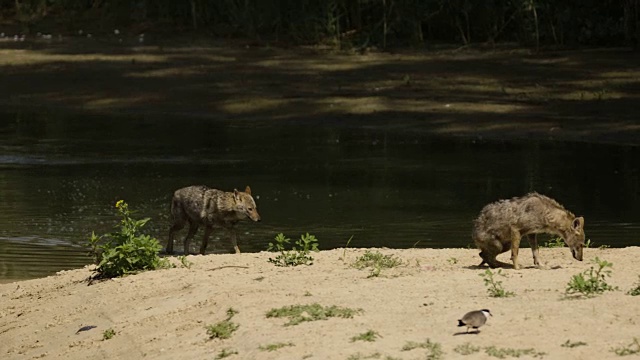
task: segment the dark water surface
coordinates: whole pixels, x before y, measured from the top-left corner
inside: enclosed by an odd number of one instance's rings
[[[571,211],[586,218],[586,235],[597,245],[620,247],[638,244],[640,229],[640,147],[527,140],[501,141],[435,136],[415,124],[396,119],[387,123],[354,126],[340,123],[216,122],[201,119],[51,115],[0,113],[0,281],[46,276],[59,270],[80,267],[90,262],[83,245],[93,230],[100,234],[111,231],[117,220],[114,203],[123,198],[140,217],[152,217],[146,229],[165,245],[168,229],[169,202],[174,189],[200,183],[227,190],[251,185],[263,222],[240,224],[240,248],[245,252],[262,251],[279,231],[293,238],[308,231],[318,237],[322,249],[341,247],[353,236],[350,247],[466,247],[470,242],[471,221],[486,203],[535,190],[555,198]],[[216,231],[209,246],[210,252],[232,252],[229,241]],[[202,230],[195,237],[199,243]]]

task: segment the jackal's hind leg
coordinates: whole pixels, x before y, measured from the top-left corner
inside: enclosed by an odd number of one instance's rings
[[[169,232],[169,238],[165,249],[165,253],[168,254],[173,254],[174,236],[176,231],[178,231],[184,228],[185,222],[181,221],[183,222],[177,222],[172,225]]]
[[[205,229],[203,238],[200,250],[200,254],[205,255],[206,249],[208,245],[208,241],[211,234],[213,230],[213,227],[211,226],[206,226]]]
[[[511,243],[503,244],[499,239],[495,238],[486,243],[485,247],[481,251],[480,255],[484,261],[479,265],[481,266],[486,263],[492,268],[503,267],[509,266],[509,264],[504,263],[497,260],[497,255],[504,252],[508,251],[510,247]]]
[[[198,224],[194,222],[190,222],[190,225],[188,233],[184,240],[184,255],[189,255],[190,251],[190,242],[191,240],[194,236],[198,229]]]

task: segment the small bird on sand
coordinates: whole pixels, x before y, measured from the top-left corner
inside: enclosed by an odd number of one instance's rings
[[[462,318],[458,320],[458,327],[465,326],[467,327],[467,333],[469,332],[469,328],[473,328],[477,330],[478,334],[480,332],[479,327],[485,324],[489,316],[493,316],[488,309],[483,309],[469,312],[465,314]]]

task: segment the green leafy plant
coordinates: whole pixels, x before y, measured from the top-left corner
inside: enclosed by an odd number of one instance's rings
[[[458,353],[462,355],[469,355],[480,351],[481,349],[480,347],[471,345],[471,343],[464,343],[466,344],[459,345],[454,348],[454,352]]]
[[[351,342],[360,341],[375,342],[376,338],[380,337],[379,333],[376,333],[378,332],[371,330],[367,330],[369,331],[360,334],[351,338]]]
[[[427,341],[421,343],[410,341],[403,346],[401,350],[404,351],[409,351],[418,348],[428,349],[428,351],[425,359],[434,360],[442,359],[444,355],[441,344],[433,342],[429,339],[425,340]]]
[[[569,340],[568,340],[560,346],[570,348],[572,348],[580,346],[584,346],[588,344],[587,343],[580,341],[576,342],[572,342]]]
[[[211,340],[217,338],[222,339],[226,339],[230,338],[233,333],[240,327],[230,320],[239,312],[234,309],[230,307],[227,312],[227,317],[226,319],[215,324],[206,326],[207,332]]]
[[[169,267],[169,263],[166,259],[162,259],[158,256],[161,246],[158,241],[148,235],[141,234],[141,229],[148,222],[149,218],[138,220],[133,219],[127,203],[120,199],[116,204],[116,208],[121,217],[119,230],[99,237],[93,232],[89,241],[90,251],[94,258],[97,265],[95,270],[98,278],[112,278],[142,271]]]
[[[495,280],[495,275],[506,277],[507,276],[501,273],[502,269],[500,269],[495,273],[488,269],[483,273],[478,275],[482,277],[488,292],[489,296],[494,297],[508,297],[515,296],[515,292],[507,291],[502,287],[502,281]]]
[[[267,312],[266,317],[269,318],[280,318],[285,317],[290,320],[284,326],[296,325],[302,322],[321,320],[325,320],[331,317],[351,318],[355,315],[361,313],[361,309],[342,308],[336,306],[324,307],[317,303],[307,305],[299,305],[287,306],[279,308],[274,308]]]
[[[629,345],[615,348],[612,348],[611,351],[615,353],[615,354],[619,356],[623,356],[632,355],[640,353],[640,343],[638,339],[634,338],[633,342]]]
[[[606,283],[606,278],[611,276],[611,268],[613,264],[604,260],[600,260],[597,256],[592,262],[597,266],[597,270],[592,265],[589,270],[586,270],[582,273],[573,276],[567,285],[566,294],[577,294],[585,296],[592,296],[596,294],[600,294],[606,291],[612,291],[618,289]]]
[[[276,343],[258,346],[261,351],[267,351],[272,352],[270,351],[275,351],[284,347],[287,347],[294,346],[294,344],[290,342],[286,343]]]
[[[108,340],[114,337],[116,334],[115,330],[114,330],[111,328],[107,329],[103,332],[103,340]]]
[[[309,255],[311,251],[318,252],[318,241],[314,236],[307,233],[301,236],[299,240],[297,240],[291,250],[286,250],[286,245],[290,244],[290,239],[285,237],[281,232],[275,237],[274,242],[268,244],[267,251],[278,252],[281,253],[274,258],[269,258],[268,261],[276,265],[285,267],[289,266],[310,265],[313,263],[313,257]]]
[[[627,294],[632,296],[636,296],[640,295],[640,275],[639,277],[639,281],[634,285],[635,287],[631,289],[627,292]]]
[[[532,348],[524,349],[501,348],[497,348],[494,346],[490,346],[485,348],[485,353],[490,356],[495,357],[502,359],[509,357],[520,357],[524,355],[527,355],[535,357],[542,357],[547,354],[543,352],[539,352]]]
[[[353,262],[353,267],[361,270],[367,268],[371,268],[371,271],[369,277],[376,277],[380,275],[382,269],[387,269],[396,267],[402,265],[402,260],[392,255],[384,255],[378,251],[373,252],[368,249],[362,256],[358,257],[354,263]]]
[[[238,354],[239,353],[235,350],[229,349],[223,349],[216,355],[215,359],[221,359],[234,355]]]

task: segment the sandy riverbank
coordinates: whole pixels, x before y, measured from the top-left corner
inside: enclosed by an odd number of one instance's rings
[[[423,342],[428,339],[441,345],[445,358],[464,358],[453,349],[466,343],[485,348],[533,349],[548,359],[594,359],[619,358],[610,349],[630,344],[640,333],[640,300],[625,293],[638,282],[640,246],[622,249],[585,249],[585,259],[601,258],[613,263],[613,273],[608,282],[621,289],[588,299],[566,300],[563,293],[571,276],[589,268],[590,262],[574,261],[567,249],[540,249],[546,269],[534,269],[528,250],[522,258],[523,270],[504,269],[503,287],[517,294],[509,298],[489,298],[482,278],[477,249],[437,249],[379,250],[403,260],[404,266],[383,271],[379,277],[368,277],[369,271],[355,269],[351,265],[365,249],[339,249],[317,253],[314,265],[291,268],[277,267],[267,261],[271,253],[189,256],[191,268],[184,268],[174,257],[175,268],[150,272],[88,285],[89,268],[61,272],[50,277],[0,285],[0,356],[4,359],[213,359],[225,349],[236,353],[228,359],[354,359],[379,354],[377,358],[412,359],[425,358],[426,349],[401,350],[408,341]],[[363,310],[350,319],[336,318],[285,326],[286,319],[266,318],[269,309],[311,302]],[[466,311],[489,307],[494,315],[478,335],[458,335],[457,321]],[[209,339],[205,327],[225,319],[229,307],[239,312],[231,320],[240,326],[228,340]],[[381,336],[373,342],[359,341],[351,342],[351,338],[372,329]],[[266,351],[259,348],[276,342],[293,344],[274,351]],[[485,350],[463,357],[473,359],[491,358]],[[116,335],[109,340],[102,340],[106,329],[113,329]],[[567,340],[573,343],[584,342],[584,346],[562,347]],[[76,333],[83,326],[96,326],[90,330]],[[508,254],[500,258],[507,262]]]

